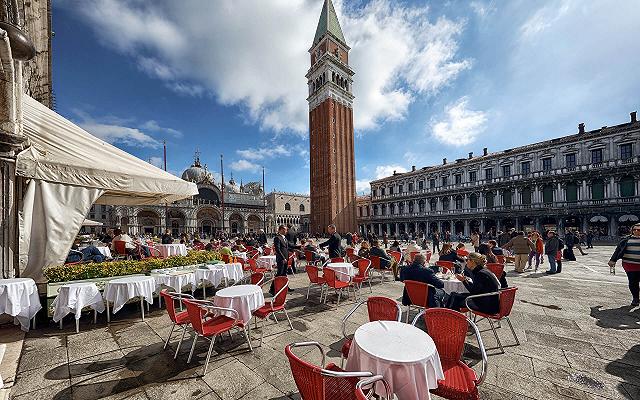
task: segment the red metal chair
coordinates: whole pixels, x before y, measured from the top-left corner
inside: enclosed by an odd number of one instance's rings
[[[502,275],[505,267],[504,264],[494,263],[486,263],[486,268],[492,272],[499,280]]]
[[[345,259],[342,257],[333,257],[335,258],[331,258],[330,261],[332,263],[341,263],[345,262]]]
[[[407,261],[407,265],[411,263],[415,257],[417,255],[422,253],[419,251],[411,251],[409,255],[409,259],[405,260]]]
[[[402,253],[398,251],[388,251],[387,253],[394,258],[398,266],[399,265],[400,265],[402,257]]]
[[[498,263],[503,264],[505,264],[506,258],[504,255],[496,255],[496,256]]]
[[[214,306],[213,303],[201,301],[183,300],[187,308],[189,319],[195,334],[187,362],[190,363],[194,352],[197,340],[200,336],[210,341],[210,344],[204,368],[203,376],[206,374],[211,354],[216,337],[225,332],[229,332],[233,329],[237,329],[242,331],[251,351],[253,351],[247,328],[243,322],[239,318],[238,312],[233,309]],[[225,315],[219,315],[207,320],[203,319],[203,312],[207,315],[224,312],[225,313],[230,313],[234,317],[229,317]]]
[[[263,250],[263,255],[271,255],[272,249],[269,247],[264,247]]]
[[[287,268],[292,270],[292,272],[295,272],[295,264],[296,256],[294,251],[293,253],[289,255],[287,262]]]
[[[263,306],[254,311],[253,315],[256,319],[256,327],[258,318],[262,319],[262,332],[260,342],[261,346],[264,335],[264,321],[272,314],[277,324],[278,322],[276,315],[277,312],[284,312],[292,331],[293,329],[292,324],[285,307],[286,297],[287,297],[289,280],[286,276],[278,276],[274,278],[274,289],[276,293],[273,297],[272,301],[268,302]]]
[[[428,251],[426,255],[426,261],[428,264],[432,256],[432,252],[430,251]]]
[[[255,259],[249,259],[247,261],[252,272],[253,273],[260,273],[264,274],[269,273],[272,271],[270,269],[259,267],[257,267],[257,260]]]
[[[381,283],[385,282],[384,281],[384,277],[386,273],[392,272],[391,269],[383,269],[381,266],[381,262],[380,257],[376,256],[370,256],[369,259],[371,261],[371,265],[373,269],[379,273],[381,277]]]
[[[250,280],[251,284],[261,286],[264,282],[265,278],[265,274],[264,273],[256,272],[257,273],[252,273],[250,276]]]
[[[368,259],[361,258],[352,262],[352,265],[358,269],[358,273],[351,279],[353,283],[355,288],[357,288],[357,292],[360,292],[362,285],[365,280],[368,281],[370,288],[371,293],[372,291],[370,274],[371,270],[371,261]]]
[[[349,261],[353,261],[355,254],[355,249],[351,247],[347,247],[346,250],[346,254]]]
[[[184,299],[193,299],[193,296],[175,292],[170,292],[165,289],[160,291],[160,295],[165,301],[167,312],[172,323],[172,328],[164,344],[163,349],[166,349],[174,330],[177,325],[182,327],[182,333],[173,358],[176,359],[185,335],[187,326],[190,322],[188,311],[176,312],[175,301],[181,302]]]
[[[466,249],[458,249],[457,251],[456,249],[456,254],[460,257],[466,257],[470,254],[469,253]]]
[[[369,297],[369,298],[358,303],[346,314],[342,321],[342,332],[345,340],[341,349],[341,367],[344,361],[348,356],[352,342],[352,339],[346,334],[346,322],[362,304],[366,303],[367,305],[369,320],[370,322],[377,321],[400,321],[401,319],[402,311],[400,306],[395,300],[385,297]]]
[[[338,306],[341,298],[342,291],[346,288],[347,290],[347,297],[348,295],[348,289],[352,284],[352,277],[349,276],[349,281],[345,282],[337,279],[336,277],[336,273],[334,270],[327,268],[323,269],[324,278],[326,282],[327,288],[325,295],[324,303],[326,304],[329,291],[329,288],[333,288],[338,296],[337,304]]]
[[[356,400],[368,400],[372,398],[376,384],[379,382],[384,386],[385,392],[385,396],[383,397],[376,393],[377,399],[388,400],[392,400],[392,395],[391,390],[388,383],[384,379],[382,375],[377,375],[372,377],[359,380],[356,384]],[[369,390],[364,389],[365,386],[371,386]]]
[[[447,399],[464,400],[475,400],[479,399],[478,387],[482,384],[486,376],[487,355],[477,326],[462,313],[444,308],[431,308],[418,314],[413,321],[413,326],[422,314],[429,335],[433,340],[438,351],[445,378],[438,381],[438,387],[429,392]],[[475,371],[461,360],[468,328],[470,325],[476,336],[482,359],[481,373],[479,378]]]
[[[124,241],[119,240],[115,240],[111,243],[113,243],[113,248],[116,255],[115,259],[122,258],[126,259],[130,259],[132,258],[130,254],[126,251],[126,242]]]
[[[304,252],[305,256],[305,260],[307,265],[319,266],[321,264],[321,260],[318,260],[314,261],[314,254],[312,251],[306,250]]]
[[[359,378],[373,377],[372,372],[346,372],[331,362],[324,368],[312,364],[303,360],[294,353],[293,354],[292,348],[314,346],[320,350],[322,358],[321,365],[325,365],[325,355],[323,350],[319,343],[315,342],[303,342],[290,344],[285,347],[285,353],[289,361],[293,377],[299,392],[302,399],[307,400],[356,400],[355,389]]]
[[[433,286],[426,283],[412,280],[404,280],[404,287],[407,292],[411,304],[407,306],[406,313],[406,317],[405,322],[408,323],[409,315],[412,307],[419,308],[417,309],[423,310],[428,308],[428,294],[430,287],[434,290]]]
[[[200,251],[205,250],[205,244],[201,242],[198,242],[193,244],[192,249],[195,250]]]
[[[309,279],[309,284],[307,294],[307,300],[309,297],[310,290],[312,286],[320,286],[321,291],[320,296],[320,301],[322,301],[322,296],[326,282],[325,278],[319,275],[319,268],[315,266],[311,265],[307,265],[305,268]]]
[[[435,265],[440,267],[441,268],[443,273],[450,271],[451,273],[455,273],[455,270],[454,263],[450,261],[437,261],[435,264]]]
[[[496,292],[484,294],[474,295],[467,297],[465,301],[465,305],[467,310],[474,314],[474,321],[477,317],[486,318],[487,319],[494,334],[495,338],[503,354],[505,352],[499,338],[493,322],[494,320],[499,322],[504,319],[506,320],[509,326],[517,345],[520,345],[519,340],[511,323],[509,318],[515,299],[517,288],[515,287],[511,287]],[[499,310],[497,314],[488,314],[470,308],[469,300],[485,297],[494,296],[499,294]]]

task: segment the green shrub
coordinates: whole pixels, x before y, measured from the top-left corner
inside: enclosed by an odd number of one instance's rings
[[[50,283],[89,279],[147,273],[154,269],[167,268],[205,263],[209,261],[220,260],[221,258],[218,252],[208,251],[190,251],[187,256],[174,256],[162,259],[156,258],[149,258],[142,260],[130,260],[67,265],[63,265],[45,268],[43,273]]]

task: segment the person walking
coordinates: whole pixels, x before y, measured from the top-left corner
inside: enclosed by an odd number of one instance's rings
[[[471,235],[471,237],[470,238],[475,252],[478,252],[480,241],[480,237],[477,231],[474,231]]]
[[[587,248],[589,249],[593,248],[593,242],[594,234],[592,230],[589,230],[586,236],[586,240]]]
[[[432,253],[436,253],[436,247],[439,254],[441,250],[440,247],[440,236],[438,232],[436,230],[433,234],[432,238],[433,246]]]
[[[537,272],[539,266],[541,262],[544,251],[544,245],[543,241],[538,232],[533,232],[530,239],[536,248],[530,252],[528,260],[528,265],[527,269],[530,269],[532,266],[532,261],[534,257],[536,262],[535,271]]]
[[[627,276],[628,280],[629,289],[632,295],[632,299],[631,306],[640,306],[640,224],[635,224],[632,228],[631,235],[621,240],[614,251],[608,264],[613,271],[615,271],[616,262],[621,259],[623,268]]]
[[[548,238],[545,244],[544,252],[548,259],[549,263],[549,270],[544,273],[548,274],[556,274],[557,272],[556,256],[560,248],[560,244],[559,240],[556,235],[555,231],[549,231],[547,235]]]
[[[531,251],[535,251],[535,245],[525,235],[523,231],[519,231],[516,236],[504,245],[503,248],[511,250],[515,257],[515,271],[518,273],[523,273],[528,259],[529,254]]]

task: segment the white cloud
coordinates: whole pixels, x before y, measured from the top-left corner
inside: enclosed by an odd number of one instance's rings
[[[247,171],[255,173],[260,171],[261,170],[261,166],[244,159],[240,159],[231,163],[231,169],[235,171]]]
[[[356,180],[356,192],[359,194],[366,194],[370,193],[370,181],[366,179],[362,180]]]
[[[276,145],[272,146],[268,146],[257,148],[250,148],[236,151],[238,155],[245,159],[254,160],[263,160],[266,158],[273,158],[281,156],[287,156],[291,155],[291,151],[283,145]]]
[[[140,128],[157,132],[162,132],[167,133],[177,138],[179,138],[183,136],[182,132],[172,128],[163,127],[158,124],[155,120],[149,120],[142,124]]]
[[[68,0],[61,4],[77,13],[93,29],[103,43],[134,59],[140,69],[180,94],[195,96],[210,94],[221,104],[243,106],[247,120],[265,129],[295,132],[303,136],[307,135],[308,126],[307,89],[304,76],[309,67],[309,50],[323,1],[317,0],[205,2],[178,2],[166,0],[147,3],[110,0],[77,1]],[[406,6],[391,0],[373,0],[361,10],[346,9],[339,0],[335,4],[348,44],[352,47],[350,61],[355,71],[355,126],[359,131],[376,128],[385,121],[404,118],[412,101],[419,95],[432,95],[453,80],[459,73],[470,66],[470,61],[456,59],[457,39],[463,28],[463,22],[455,22],[442,17],[432,22],[426,6],[418,7]]]
[[[462,146],[469,144],[475,141],[477,136],[486,129],[487,116],[486,112],[467,109],[468,101],[468,97],[462,97],[456,102],[446,106],[444,119],[438,121],[436,120],[431,120],[431,127],[432,135],[439,141],[447,145]]]
[[[487,17],[490,14],[496,10],[495,6],[492,1],[487,3],[482,1],[473,1],[469,4],[472,10],[478,17],[483,18]]]
[[[376,166],[375,173],[375,179],[379,179],[390,176],[394,173],[394,171],[398,173],[402,173],[407,172],[407,169],[399,165],[382,165],[380,166]]]
[[[537,11],[521,26],[520,31],[522,39],[530,39],[538,35],[552,26],[568,12],[572,1],[562,0],[558,8],[558,3],[549,4],[549,5],[542,8]]]
[[[164,164],[163,162],[163,158],[154,156],[155,157],[150,157],[149,162],[151,164],[159,168],[163,169]]]
[[[111,144],[121,144],[136,147],[142,147],[157,148],[161,146],[161,142],[137,128],[127,126],[123,125],[131,120],[110,116],[99,118],[94,117],[85,112],[76,109],[72,111],[78,116],[75,122],[84,129],[95,136]]]

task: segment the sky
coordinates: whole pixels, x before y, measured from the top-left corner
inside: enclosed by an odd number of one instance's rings
[[[350,63],[355,73],[353,83],[357,193],[368,193],[369,181],[400,172],[468,156],[468,152],[497,151],[577,132],[577,124],[584,121],[587,130],[628,122],[630,113],[640,107],[640,53],[637,49],[640,27],[636,18],[640,0],[472,1],[333,0],[350,52]],[[201,161],[218,177],[223,154],[225,180],[260,181],[265,167],[267,190],[309,193],[308,91],[305,75],[310,66],[309,53],[324,0],[131,0],[60,0],[53,2],[53,81],[57,111],[93,134],[157,166],[162,164],[162,143],[166,140],[168,171],[178,175],[193,163],[194,152],[198,149]]]

